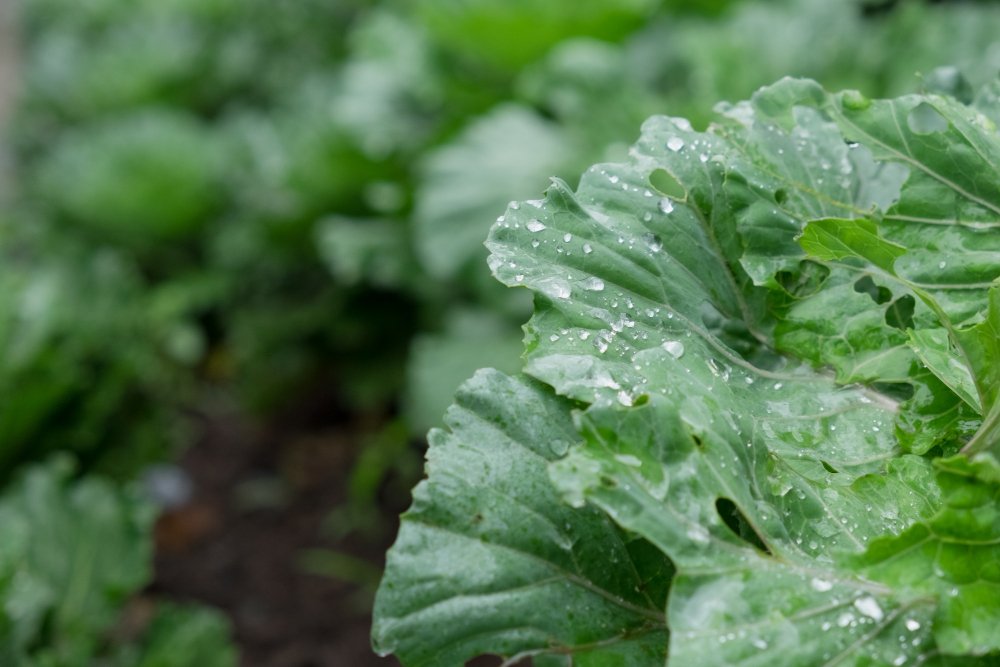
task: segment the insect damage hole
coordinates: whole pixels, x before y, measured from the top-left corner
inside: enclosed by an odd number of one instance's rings
[[[885,313],[885,322],[890,326],[904,331],[913,328],[914,324],[913,317],[915,306],[915,300],[913,296],[909,295],[904,295],[890,304]]]
[[[727,527],[740,539],[756,549],[772,556],[771,551],[746,517],[733,501],[724,497],[719,497],[714,504],[718,514]]]
[[[858,280],[854,284],[854,291],[860,293],[867,294],[875,303],[880,304],[886,303],[892,299],[892,292],[886,287],[877,285],[871,277],[866,275]]]
[[[649,175],[649,182],[652,187],[671,198],[683,201],[687,195],[687,191],[675,177],[666,170],[662,168],[658,168]]]

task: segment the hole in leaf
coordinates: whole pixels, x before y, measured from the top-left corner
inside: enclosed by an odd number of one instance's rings
[[[640,394],[633,402],[633,407],[637,407],[645,405],[649,403],[649,394]]]
[[[821,459],[821,464],[826,471],[832,474],[837,474],[840,472],[836,468],[826,461]]]
[[[787,199],[787,191],[783,189],[777,189],[774,194],[774,199],[777,204],[783,204]]]
[[[810,260],[804,260],[800,263],[797,271],[781,271],[776,274],[776,278],[784,290],[790,295],[801,298],[813,294],[818,291],[829,275],[830,271],[828,267]]]
[[[701,448],[703,447],[703,442],[700,436],[696,434],[692,433],[691,436],[692,440],[696,447]]]
[[[892,292],[886,287],[876,285],[871,276],[864,276],[854,283],[854,290],[859,293],[863,293],[868,294],[873,301],[878,304],[886,303],[892,299]]]
[[[913,328],[913,316],[915,305],[915,298],[911,295],[905,295],[894,301],[887,309],[885,316],[885,320],[888,325],[905,331],[906,329]]]
[[[772,555],[770,550],[734,502],[727,498],[721,497],[716,500],[715,506],[717,513],[728,528],[739,538],[760,551]]]
[[[619,485],[616,480],[610,477],[602,475],[600,478],[601,485],[607,488],[615,488]]]
[[[673,198],[683,200],[687,193],[685,189],[676,178],[664,169],[658,168],[651,173],[649,177],[649,182],[651,186],[660,192]]]
[[[907,382],[877,382],[872,384],[873,389],[900,402],[908,400],[912,398],[915,392],[913,385]]]
[[[907,123],[911,131],[917,134],[925,135],[944,131],[948,129],[949,124],[946,118],[932,106],[926,102],[921,102],[909,112],[907,119]]]

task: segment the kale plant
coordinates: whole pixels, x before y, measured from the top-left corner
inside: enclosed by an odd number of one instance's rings
[[[784,79],[737,105],[719,105],[711,127],[700,133],[682,118],[653,117],[624,163],[598,165],[585,172],[576,191],[555,180],[543,199],[512,204],[494,227],[488,242],[495,277],[535,293],[534,315],[526,327],[523,376],[483,369],[460,389],[441,429],[430,432],[427,472],[391,551],[375,608],[374,647],[411,665],[458,666],[478,654],[500,654],[510,666],[530,658],[534,666],[596,665],[994,665],[1000,661],[1000,136],[1000,85],[987,86],[970,105],[934,93],[872,101],[854,90],[832,95],[810,80]]]

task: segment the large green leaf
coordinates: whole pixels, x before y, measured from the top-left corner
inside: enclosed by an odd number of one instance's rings
[[[594,508],[574,509],[561,503],[547,475],[547,463],[563,455],[578,436],[570,418],[570,403],[534,382],[505,376],[496,371],[481,371],[460,390],[446,418],[449,429],[431,431],[427,479],[414,490],[414,504],[404,516],[398,539],[390,553],[375,609],[374,644],[379,653],[396,653],[406,665],[444,667],[461,664],[480,653],[534,657],[536,665],[662,665],[667,641],[664,618],[665,598],[671,572],[669,561],[646,542],[621,531]]]
[[[912,356],[902,378],[874,373],[863,379],[930,385],[904,335],[890,338],[896,319],[936,324],[935,314],[898,304],[881,309],[882,324],[861,346],[810,356],[804,343],[782,339],[783,315],[827,294],[823,280],[810,295],[788,294],[781,273],[801,271],[804,253],[795,240],[810,219],[844,218],[854,237],[837,232],[812,259],[825,263],[834,287],[864,266],[842,262],[859,243],[873,250],[860,255],[881,270],[892,266],[907,278],[894,297],[916,284],[944,303],[948,317],[961,321],[985,306],[986,289],[976,270],[991,278],[990,236],[974,235],[984,226],[945,224],[915,234],[909,213],[942,179],[930,176],[925,164],[884,148],[899,124],[898,113],[878,116],[864,134],[856,131],[865,110],[884,108],[855,95],[831,96],[810,82],[786,81],[757,94],[752,103],[730,107],[713,131],[698,134],[682,121],[661,118],[649,121],[628,165],[599,165],[585,175],[576,194],[557,182],[544,199],[509,209],[491,236],[492,266],[500,280],[536,291],[536,312],[530,324],[526,371],[569,397],[592,405],[579,422],[587,442],[553,467],[554,479],[571,502],[595,502],[625,527],[658,544],[679,570],[670,603],[671,657],[681,664],[749,664],[780,659],[787,664],[918,664],[941,638],[963,630],[964,618],[940,613],[941,595],[913,599],[905,588],[872,584],[851,561],[874,540],[899,534],[935,512],[941,503],[926,460],[903,455],[891,429],[900,407],[889,392],[841,386],[777,351],[840,367],[858,363],[858,355],[889,350]],[[991,147],[993,129],[963,107],[934,96],[885,102],[912,110],[936,103],[966,123],[946,144],[912,150],[930,160],[950,149],[979,171],[957,166],[969,192],[988,189],[982,159],[961,146]],[[943,279],[934,271],[948,254],[977,242],[983,257],[956,278]],[[827,320],[843,318],[835,300],[827,300]],[[700,654],[707,638],[722,646],[708,657]],[[883,218],[880,226],[850,218]],[[988,611],[976,623],[999,620]]]
[[[491,240],[497,274],[512,284],[526,284],[539,290],[526,369],[561,393],[593,405],[581,423],[589,443],[555,467],[556,483],[576,505],[588,499],[665,551],[679,568],[669,610],[673,630],[670,653],[679,664],[752,664],[784,655],[789,664],[817,664],[844,651],[852,660],[897,658],[897,635],[908,613],[889,591],[863,581],[837,565],[837,553],[861,552],[871,538],[900,531],[934,507],[928,466],[920,459],[901,457],[891,433],[893,402],[878,394],[838,387],[832,380],[790,361],[782,363],[748,338],[742,315],[761,306],[746,278],[734,273],[722,249],[726,231],[718,208],[717,228],[706,224],[706,211],[648,195],[647,173],[630,165],[605,165],[585,175],[577,196],[557,184],[545,200],[509,211]],[[728,526],[719,509],[738,509],[736,524],[752,539],[744,541]],[[795,634],[822,638],[790,649]],[[666,146],[667,136],[654,142],[647,133],[645,146]],[[724,649],[703,655],[706,640]],[[913,609],[921,624],[927,625],[926,610]],[[761,541],[770,557],[751,543]]]

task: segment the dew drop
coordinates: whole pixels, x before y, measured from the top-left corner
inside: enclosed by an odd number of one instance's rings
[[[833,586],[831,582],[821,579],[817,578],[813,578],[810,583],[811,587],[815,590],[819,592],[825,592],[831,590]]]
[[[604,281],[599,278],[592,277],[585,280],[582,284],[582,286],[585,290],[598,292],[605,290],[605,285]]]
[[[872,596],[865,596],[854,600],[854,607],[863,614],[877,621],[881,621],[884,616],[883,612],[877,601]]]
[[[684,147],[685,143],[680,137],[675,137],[670,138],[667,142],[667,148],[674,152],[676,152],[680,150]]]
[[[699,525],[692,525],[686,532],[686,536],[693,541],[699,543],[707,543],[709,540],[709,535],[706,529]]]
[[[659,210],[664,214],[668,214],[672,212],[674,208],[674,205],[671,199],[667,197],[664,197],[659,200],[658,205]]]
[[[571,289],[568,283],[560,279],[549,279],[540,285],[540,289],[546,294],[554,298],[567,299],[571,296]]]
[[[660,346],[673,357],[677,359],[681,358],[685,351],[683,343],[679,341],[674,341],[666,341]]]
[[[531,232],[536,233],[546,229],[546,225],[543,224],[540,220],[536,219],[530,219],[526,224],[526,228]]]

